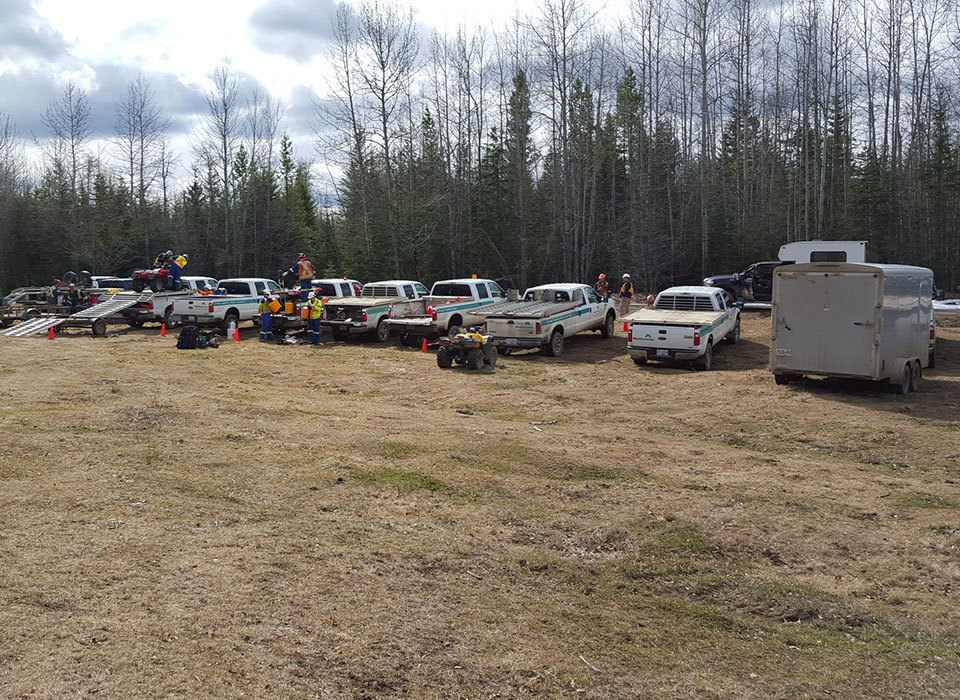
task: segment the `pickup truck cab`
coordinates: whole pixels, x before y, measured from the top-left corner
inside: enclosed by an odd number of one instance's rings
[[[415,344],[418,337],[432,337],[455,334],[461,327],[481,324],[483,320],[478,311],[506,302],[506,293],[494,280],[471,278],[436,281],[428,295],[416,300],[411,300],[394,304],[391,308],[390,317],[387,322],[389,331],[398,331],[402,344]]]
[[[331,299],[324,307],[324,316],[320,324],[331,329],[335,340],[345,340],[351,336],[364,333],[375,333],[379,342],[385,342],[390,337],[390,328],[387,322],[391,313],[392,306],[398,303],[420,300],[430,293],[421,282],[409,280],[386,280],[370,283],[364,286],[359,296],[347,298]]]
[[[735,344],[740,340],[740,304],[731,300],[725,291],[718,288],[691,286],[679,286],[666,289],[656,296],[653,309],[643,309],[635,311],[623,318],[628,328],[627,351],[637,365],[641,365],[650,360],[694,362],[699,369],[708,370],[712,368],[712,357],[715,344],[725,339]]]
[[[559,356],[563,351],[565,339],[581,331],[599,330],[605,339],[614,335],[616,312],[615,302],[611,299],[604,301],[591,286],[580,284],[548,284],[527,289],[522,300],[498,305],[489,310],[480,312],[486,319],[487,333],[493,336],[495,344],[500,352],[507,354],[514,348],[533,348],[542,347],[551,356]]]
[[[282,289],[275,281],[263,278],[232,278],[218,281],[217,295],[206,296],[192,295],[174,301],[172,316],[178,321],[194,323],[200,325],[220,325],[226,335],[230,335],[240,322],[257,318],[260,298],[265,292],[276,295]]]
[[[773,272],[779,266],[792,263],[780,261],[766,261],[752,264],[742,272],[732,274],[711,276],[704,279],[703,284],[710,287],[715,287],[726,291],[732,299],[748,302],[770,302],[772,298]]]

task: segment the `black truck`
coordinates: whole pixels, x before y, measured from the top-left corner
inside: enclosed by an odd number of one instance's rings
[[[778,266],[792,263],[780,261],[766,261],[752,264],[742,272],[724,275],[717,275],[705,278],[702,283],[707,286],[718,287],[727,291],[734,299],[746,302],[770,302],[772,298],[773,271]]]

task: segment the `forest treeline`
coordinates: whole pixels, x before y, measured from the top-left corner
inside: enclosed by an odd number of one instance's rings
[[[867,239],[870,260],[931,266],[941,287],[960,288],[960,14],[951,0],[634,0],[628,17],[602,18],[581,0],[547,0],[533,16],[517,18],[502,29],[425,34],[409,9],[383,2],[336,6],[329,48],[332,80],[316,105],[315,128],[314,161],[298,161],[285,131],[282,105],[261,89],[247,93],[227,61],[214,69],[189,153],[172,153],[167,118],[147,78],[137,78],[117,100],[112,146],[93,154],[88,96],[74,83],[43,114],[39,169],[26,161],[24,139],[0,107],[0,288],[47,280],[69,268],[125,274],[165,248],[190,253],[189,273],[274,276],[303,250],[323,273],[370,280],[397,277],[425,280],[476,273],[515,287],[551,280],[588,281],[597,274],[630,272],[646,291],[740,268],[755,260],[773,258],[783,242],[818,238]]]

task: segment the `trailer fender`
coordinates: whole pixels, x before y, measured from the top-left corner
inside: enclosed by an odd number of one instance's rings
[[[888,381],[897,391],[897,393],[905,393],[911,389],[913,364],[916,358],[897,358],[891,364],[890,373]]]

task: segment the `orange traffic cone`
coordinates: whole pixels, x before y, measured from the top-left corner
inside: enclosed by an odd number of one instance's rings
[[[233,337],[233,341],[235,342],[239,342],[240,338],[239,337],[239,328],[235,326]]]
[[[628,324],[629,323],[625,322],[623,324],[623,331],[626,332],[628,331]]]
[[[48,339],[53,340],[55,336],[54,327],[52,326],[50,327],[49,328],[48,335]]]
[[[161,326],[160,336],[162,337],[166,337],[167,333],[166,332],[166,326],[164,321]]]
[[[427,347],[427,341],[426,337],[424,337],[422,343],[421,349],[421,353],[426,353],[428,352]]]

